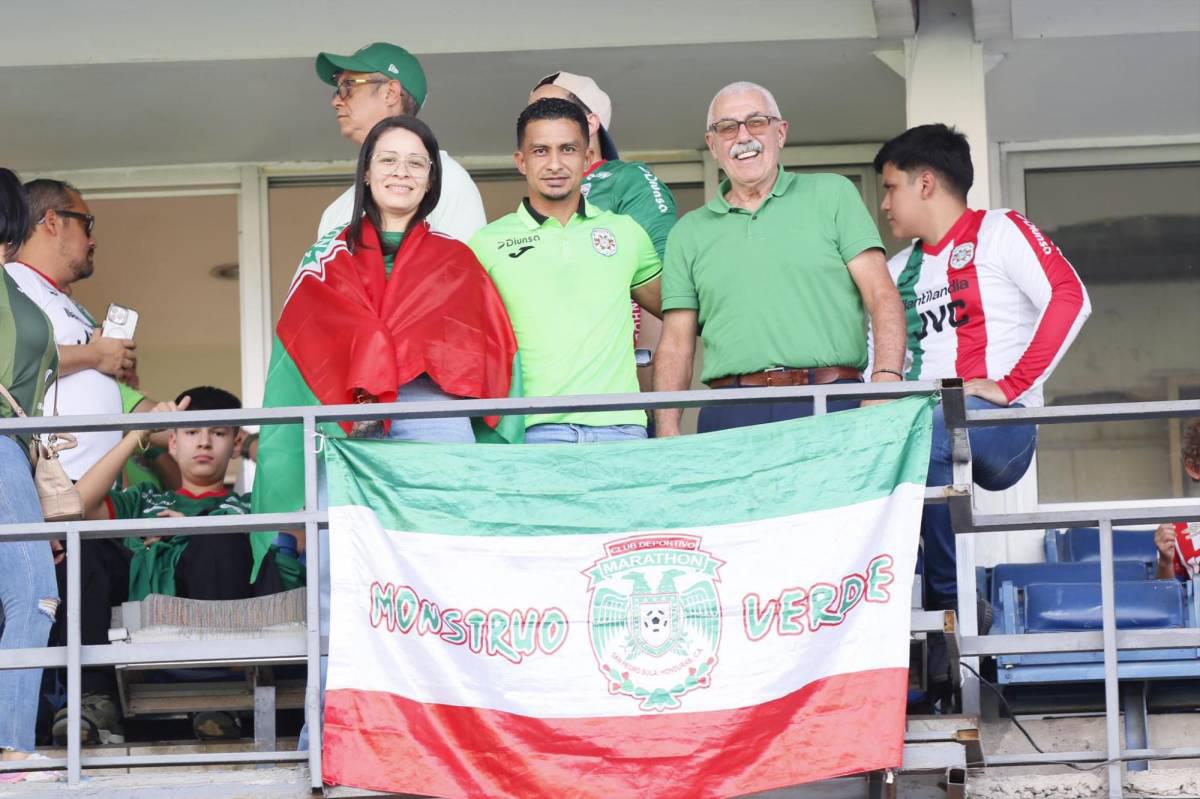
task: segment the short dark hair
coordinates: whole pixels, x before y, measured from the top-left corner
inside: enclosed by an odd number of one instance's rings
[[[414,133],[421,141],[431,161],[428,190],[419,204],[405,232],[410,231],[428,217],[439,201],[442,183],[442,173],[439,154],[439,145],[432,131],[427,124],[413,116],[398,115],[383,119],[374,126],[365,138],[360,151],[356,171],[354,206],[346,238],[348,249],[352,252],[360,245],[364,244],[362,237],[362,222],[364,215],[370,220],[377,232],[382,230],[380,211],[366,182],[366,178],[377,141],[385,131],[396,129],[403,129]]]
[[[192,388],[184,391],[179,394],[174,402],[179,403],[186,397],[191,397],[187,411],[204,411],[240,409],[242,405],[239,399],[234,395],[226,390],[206,385]]]
[[[31,221],[27,234],[27,238],[32,235],[34,227],[43,220],[49,211],[59,209],[71,203],[73,194],[78,195],[79,191],[72,185],[65,181],[46,178],[32,180],[25,184],[25,188],[28,194]]]
[[[965,200],[968,192],[973,183],[974,172],[967,137],[955,128],[939,123],[919,126],[908,130],[884,144],[875,157],[873,164],[876,173],[882,173],[884,166],[889,163],[899,170],[910,172],[916,169],[928,169],[936,173],[953,193]]]
[[[14,250],[24,242],[31,224],[31,217],[27,192],[15,173],[8,169],[0,167],[0,245],[11,258]]]
[[[527,106],[520,114],[517,121],[517,148],[523,147],[525,131],[528,124],[536,120],[546,120],[567,119],[575,122],[579,127],[585,144],[589,139],[589,129],[586,114],[580,104],[560,98],[542,98]]]
[[[578,105],[587,113],[592,113],[592,109],[579,97],[574,93],[558,85],[558,87],[567,94],[567,98]],[[555,72],[542,79],[534,88],[536,89],[546,85],[554,85],[561,72]]]

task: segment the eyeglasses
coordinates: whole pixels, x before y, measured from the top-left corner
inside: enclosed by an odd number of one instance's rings
[[[411,154],[404,156],[400,156],[394,153],[376,153],[372,158],[372,165],[379,170],[384,177],[397,173],[403,165],[405,174],[415,178],[424,178],[430,174],[432,163],[430,159],[422,155],[416,154]]]
[[[95,223],[95,217],[92,215],[66,209],[54,209],[58,215],[79,220],[83,223],[86,235],[91,236]]]
[[[731,139],[737,136],[739,129],[743,124],[751,135],[757,135],[765,132],[773,121],[779,121],[779,117],[760,114],[754,114],[741,121],[729,118],[720,119],[709,126],[709,130],[722,139]]]
[[[338,82],[335,89],[334,96],[344,101],[348,99],[352,90],[356,86],[366,84],[380,84],[390,82],[383,79],[359,78],[347,78]]]

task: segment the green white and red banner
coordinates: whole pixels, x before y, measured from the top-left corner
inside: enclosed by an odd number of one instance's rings
[[[923,396],[828,416],[680,438],[611,444],[494,447],[329,439],[325,447],[330,499],[332,600],[323,761],[326,782],[387,791],[450,797],[727,797],[901,764],[903,745],[911,590],[929,452],[932,398]]]

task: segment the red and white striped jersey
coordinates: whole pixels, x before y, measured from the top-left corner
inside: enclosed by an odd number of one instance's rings
[[[1091,309],[1086,289],[1062,252],[1031,222],[1014,210],[967,210],[938,244],[907,248],[889,260],[888,268],[899,289],[906,313],[907,331],[906,377],[913,380],[989,378],[997,382],[1009,401],[1032,407],[1043,406],[1043,385],[1080,330]]]

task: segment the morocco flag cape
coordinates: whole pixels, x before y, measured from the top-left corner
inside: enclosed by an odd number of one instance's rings
[[[902,763],[912,580],[930,445],[932,397],[922,396],[822,417],[679,438],[576,446],[485,447],[339,439],[328,443],[332,600],[323,764],[325,782],[399,793],[453,797],[729,797]]]
[[[396,401],[398,387],[425,373],[445,392],[460,397],[491,398],[520,395],[520,371],[516,340],[501,297],[471,251],[463,243],[432,231],[424,222],[405,235],[388,276],[376,230],[364,219],[363,243],[351,254],[346,243],[347,229],[330,232],[306,253],[293,280],[276,329],[263,407],[350,404],[358,387],[386,402]],[[252,502],[254,512],[290,512],[304,507],[302,426],[274,425],[262,427]],[[523,440],[523,417],[489,417],[475,421],[476,439],[492,442]],[[255,561],[253,580],[275,534],[262,532],[252,536]],[[320,428],[329,437],[344,437],[351,425],[327,423]]]

